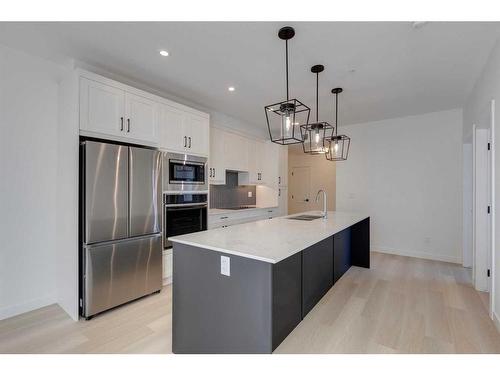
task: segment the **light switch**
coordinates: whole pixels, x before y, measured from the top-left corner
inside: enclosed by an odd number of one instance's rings
[[[251,198],[253,194],[252,195],[252,191],[249,191],[248,194],[248,198]]]
[[[221,256],[221,274],[226,276],[230,276],[230,258],[226,256]]]

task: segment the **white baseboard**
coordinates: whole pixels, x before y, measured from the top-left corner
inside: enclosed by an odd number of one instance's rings
[[[458,257],[437,254],[424,252],[395,249],[390,248],[381,246],[371,246],[371,251],[390,254],[397,255],[412,257],[423,259],[435,260],[454,263],[461,264],[462,260]]]
[[[0,320],[6,319],[17,315],[37,309],[43,307],[56,303],[56,295],[48,295],[41,298],[34,299],[20,304],[0,308]]]
[[[498,332],[500,333],[500,319],[498,315],[494,312],[493,313],[493,321],[496,327]]]
[[[163,286],[168,285],[172,283],[172,277],[165,277],[167,278],[163,278],[162,286],[163,284]]]

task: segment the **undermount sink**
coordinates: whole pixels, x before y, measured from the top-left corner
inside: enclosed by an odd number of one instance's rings
[[[312,215],[300,215],[296,216],[287,218],[291,220],[295,220],[310,221],[315,220],[323,217],[324,216]]]

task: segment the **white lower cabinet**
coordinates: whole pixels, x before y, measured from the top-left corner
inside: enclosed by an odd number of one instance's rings
[[[280,216],[280,212],[278,207],[269,207],[271,208],[266,208],[247,210],[243,210],[227,213],[218,214],[210,213],[208,216],[208,229],[222,228],[234,225],[257,221],[260,220],[271,219]]]
[[[173,270],[173,256],[172,249],[163,250],[163,285],[167,285],[171,283],[172,282]]]

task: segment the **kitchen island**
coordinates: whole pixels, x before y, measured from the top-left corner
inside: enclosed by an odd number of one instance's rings
[[[328,219],[318,218],[310,221],[294,219],[294,215],[210,230],[169,238],[173,243],[173,301],[172,344],[174,353],[271,353],[299,323],[333,285],[352,265],[366,268],[370,267],[369,219],[367,215],[334,211],[328,213]],[[308,212],[303,214],[319,216],[321,212]]]

